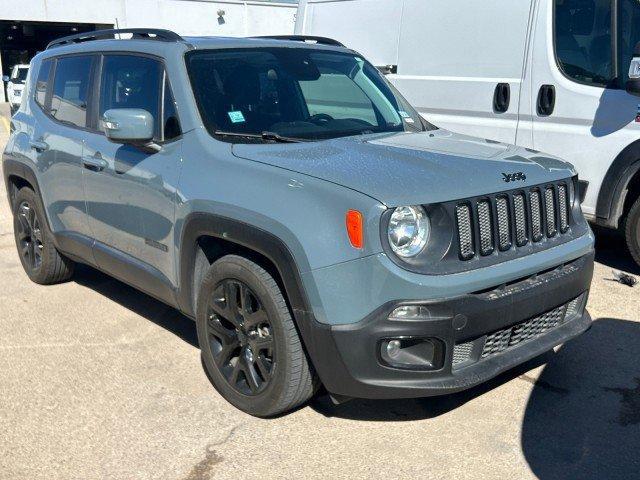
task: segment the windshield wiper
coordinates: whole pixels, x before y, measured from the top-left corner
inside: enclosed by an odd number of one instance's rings
[[[256,134],[236,132],[229,132],[217,130],[218,131],[214,131],[214,135],[248,138],[252,138],[265,140],[269,140],[281,143],[298,143],[306,141],[306,140],[298,138],[288,137],[282,136],[274,132],[265,131],[260,134]]]

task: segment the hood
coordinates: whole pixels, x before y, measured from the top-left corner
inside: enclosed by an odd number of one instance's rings
[[[519,147],[457,134],[442,130],[420,133],[397,133],[372,136],[342,138],[317,142],[289,144],[235,144],[232,150],[235,156],[279,167],[335,183],[368,195],[389,206],[443,202],[525,187],[570,177],[575,173],[569,164],[558,159]],[[516,174],[514,180],[507,182],[504,175]]]

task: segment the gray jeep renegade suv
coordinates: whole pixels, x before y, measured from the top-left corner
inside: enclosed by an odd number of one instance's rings
[[[476,385],[585,331],[591,323],[585,308],[593,267],[593,236],[580,211],[576,173],[567,163],[531,150],[451,133],[428,125],[368,61],[331,39],[303,37],[238,38],[183,38],[169,31],[134,29],[96,32],[59,39],[33,59],[24,102],[12,121],[12,133],[3,156],[3,172],[13,212],[17,248],[26,273],[34,282],[47,284],[70,279],[75,261],[92,265],[195,318],[205,368],[220,394],[238,408],[257,416],[270,416],[300,406],[322,384],[336,402],[349,398],[404,398],[445,394]]]

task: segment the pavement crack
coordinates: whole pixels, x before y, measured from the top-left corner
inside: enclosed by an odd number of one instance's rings
[[[215,466],[223,462],[224,458],[216,451],[215,447],[221,446],[230,441],[235,433],[244,424],[239,424],[230,429],[230,430],[225,437],[218,441],[207,445],[204,458],[194,465],[184,480],[209,480],[212,476],[212,471]]]

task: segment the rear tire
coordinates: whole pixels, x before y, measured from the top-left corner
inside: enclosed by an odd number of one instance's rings
[[[199,289],[197,304],[197,332],[204,365],[214,386],[225,399],[244,412],[260,417],[270,417],[295,408],[305,402],[314,394],[315,376],[302,345],[285,300],[277,284],[271,275],[257,264],[243,257],[228,254],[212,264],[204,276]]]
[[[40,284],[53,284],[66,281],[72,276],[74,268],[74,262],[62,255],[55,247],[52,233],[49,231],[43,209],[39,198],[31,188],[23,187],[16,195],[14,207],[14,234],[19,257],[26,273],[33,282]]]

